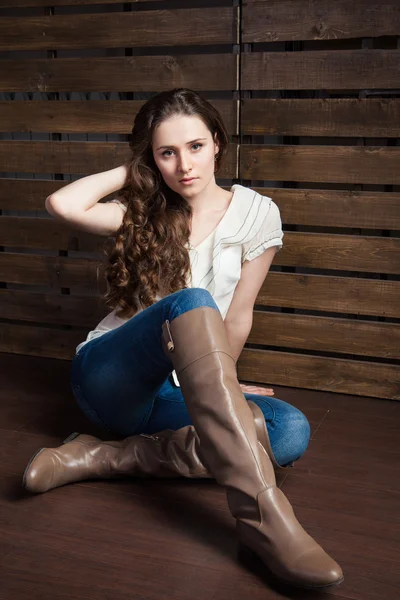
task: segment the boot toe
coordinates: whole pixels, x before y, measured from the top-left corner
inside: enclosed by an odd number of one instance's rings
[[[317,548],[300,556],[293,567],[293,571],[297,583],[303,581],[305,587],[325,587],[338,584],[342,582],[344,578],[342,570],[338,563],[322,550]]]
[[[50,488],[50,484],[52,477],[53,470],[50,466],[48,458],[46,454],[46,448],[43,448],[36,453],[31,460],[26,469],[23,478],[23,486],[29,491],[35,493],[42,493],[46,491]]]

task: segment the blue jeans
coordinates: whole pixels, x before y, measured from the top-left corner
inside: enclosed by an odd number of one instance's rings
[[[73,393],[80,408],[91,421],[111,432],[125,437],[141,433],[153,433],[168,429],[176,430],[192,423],[180,388],[175,386],[171,376],[173,365],[162,349],[162,325],[167,318],[170,322],[187,311],[206,306],[219,310],[210,293],[203,288],[189,288],[171,294],[134,316],[121,326],[106,333],[85,344],[72,360],[70,380]],[[264,414],[272,448],[277,461],[282,466],[291,464],[301,456],[308,446],[310,435],[310,425],[304,414],[296,408],[281,400],[271,397],[245,393],[245,398],[257,404]]]

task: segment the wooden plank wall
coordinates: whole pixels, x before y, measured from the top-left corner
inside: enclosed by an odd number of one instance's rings
[[[384,1],[376,11],[376,1],[362,0],[358,3],[296,0],[248,0],[241,2],[205,1],[202,7],[190,8],[190,3],[144,1],[126,4],[97,0],[46,0],[0,1],[0,165],[0,244],[0,317],[2,321],[0,351],[72,359],[76,346],[108,311],[98,301],[104,287],[101,253],[104,238],[74,231],[50,217],[44,209],[45,197],[74,178],[120,165],[127,155],[127,142],[135,114],[146,99],[158,91],[184,85],[203,93],[223,114],[231,139],[230,152],[218,182],[225,187],[237,181],[273,198],[279,207],[284,225],[284,248],[278,253],[257,300],[253,328],[238,365],[239,377],[247,381],[399,399],[399,279],[400,181],[399,18],[397,2]]]
[[[148,98],[160,91],[182,86],[204,92],[222,114],[232,141],[221,174],[225,181],[238,181],[238,138],[239,7],[205,0],[204,7],[191,8],[183,1],[179,9],[163,10],[169,3],[145,1],[125,4],[115,2],[56,0],[52,2],[33,0],[6,2],[0,2],[0,171],[0,245],[0,316],[2,320],[0,351],[66,359],[72,359],[77,345],[108,311],[99,301],[100,293],[105,291],[102,250],[105,238],[75,231],[52,218],[44,209],[45,198],[58,188],[83,175],[109,169],[122,164],[128,156],[128,138],[136,113]]]
[[[296,0],[244,0],[241,17],[242,43],[240,74],[241,118],[240,177],[278,204],[285,227],[284,247],[277,255],[258,299],[252,332],[239,364],[239,375],[245,380],[386,398],[400,398],[399,374],[400,334],[399,232],[400,228],[400,52],[399,48],[400,14],[398,2],[362,0],[354,4],[345,0],[308,2]]]

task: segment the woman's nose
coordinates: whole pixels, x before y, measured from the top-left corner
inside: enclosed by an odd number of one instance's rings
[[[182,172],[188,172],[190,169],[191,171],[191,164],[189,159],[190,158],[182,155],[179,159],[179,167]]]

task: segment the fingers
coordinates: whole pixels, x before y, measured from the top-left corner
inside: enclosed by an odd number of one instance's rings
[[[266,396],[273,396],[275,391],[271,388],[264,388],[257,386],[251,386],[240,384],[241,386],[242,391],[249,393],[261,395]]]

